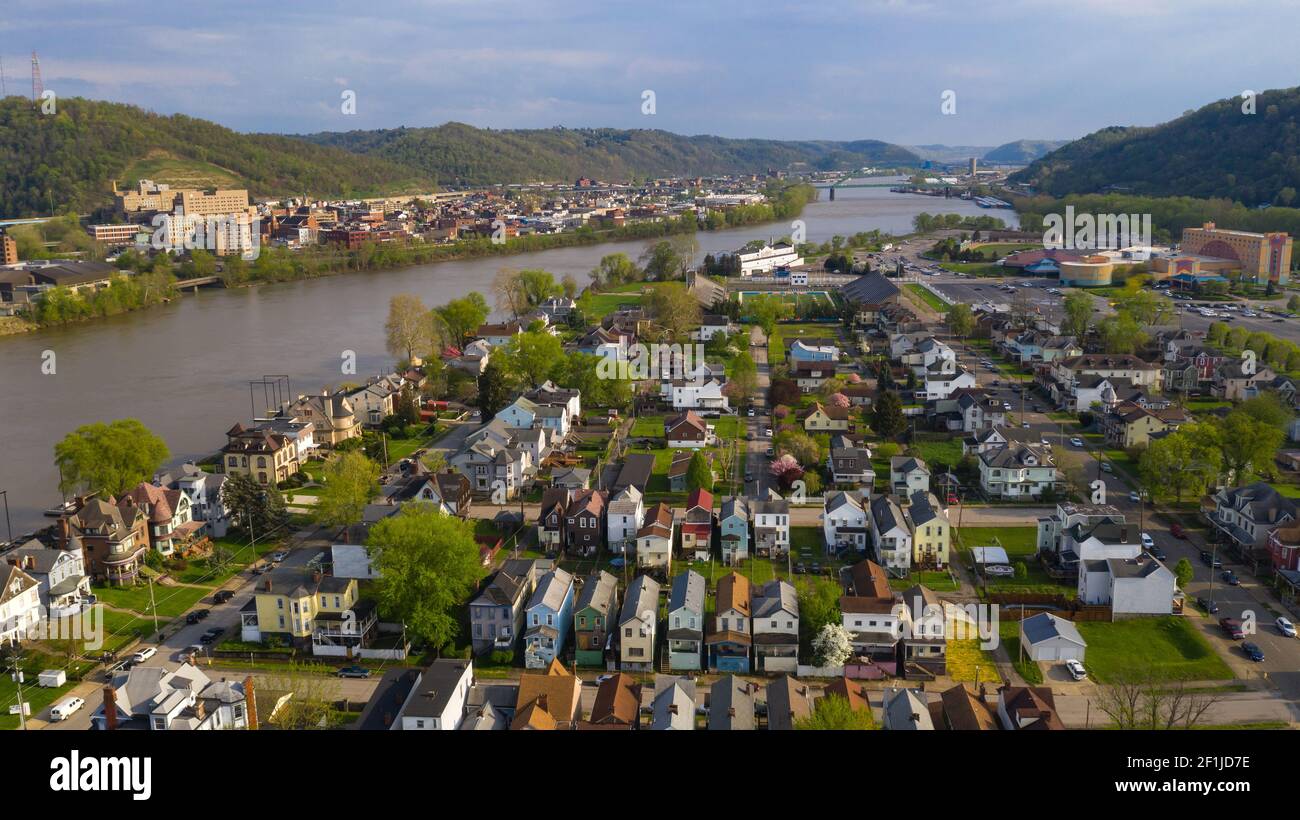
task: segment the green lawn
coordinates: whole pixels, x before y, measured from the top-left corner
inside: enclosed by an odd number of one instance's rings
[[[1228,680],[1234,678],[1233,673],[1189,619],[1173,615],[1156,618],[1137,618],[1113,622],[1078,622],[1076,626],[1087,644],[1085,663],[1092,678],[1103,683],[1122,679],[1127,674],[1149,675],[1159,680]]]
[[[942,441],[919,441],[912,444],[910,448],[933,469],[934,465],[939,464],[946,465],[950,468],[954,467],[962,460],[962,443],[960,439],[954,438]]]
[[[801,337],[810,338],[839,338],[840,325],[835,323],[794,323],[777,325],[768,343],[768,357],[770,365],[785,362],[785,349],[784,340]]]
[[[618,310],[620,306],[626,304],[639,306],[643,300],[643,291],[648,288],[684,287],[683,282],[647,283],[638,282],[623,285],[597,293],[593,293],[591,300],[593,313],[602,317]]]
[[[946,313],[948,306],[932,292],[920,284],[909,283],[905,285],[907,290],[913,294],[932,309],[942,314]]]
[[[631,429],[630,438],[664,438],[664,415],[644,415],[636,418]]]
[[[168,619],[177,617],[191,608],[212,591],[210,587],[166,586],[156,583],[153,586],[153,596],[158,615]],[[99,600],[110,606],[122,609],[128,609],[138,613],[152,615],[149,586],[147,584],[133,587],[96,587],[92,590]]]
[[[1037,527],[962,527],[956,531],[963,549],[979,546],[990,546],[999,542],[1014,562],[1017,557],[1031,557],[1037,552]]]

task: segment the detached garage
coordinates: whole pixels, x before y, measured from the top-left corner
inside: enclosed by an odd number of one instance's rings
[[[1073,622],[1045,612],[1022,620],[1020,626],[1020,641],[1028,657],[1035,661],[1059,661],[1074,659],[1081,662],[1085,660],[1086,643],[1082,638]]]

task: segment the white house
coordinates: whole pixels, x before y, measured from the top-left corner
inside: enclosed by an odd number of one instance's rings
[[[1003,446],[986,450],[979,455],[980,484],[985,493],[991,496],[1008,498],[1040,496],[1043,492],[1055,489],[1058,479],[1058,474],[1052,457],[1039,447],[1017,442],[1010,442]]]
[[[890,491],[900,495],[910,496],[914,491],[930,491],[930,472],[927,465],[922,459],[908,456],[893,456],[890,462]]]
[[[660,587],[657,581],[647,575],[638,575],[628,588],[618,617],[620,669],[632,671],[644,671],[652,669],[654,664]]]
[[[775,579],[763,585],[754,595],[751,603],[753,644],[755,648],[755,659],[756,671],[770,672],[795,672],[797,667],[799,643],[799,605],[797,591],[792,584],[784,580]]]
[[[789,362],[810,362],[814,361],[835,362],[839,360],[839,349],[835,345],[827,344],[807,344],[802,340],[797,340],[791,344],[788,355]]]
[[[754,529],[754,546],[757,554],[775,557],[787,555],[790,548],[790,525],[789,502],[784,500],[752,501],[749,506]]]
[[[945,399],[958,389],[974,388],[977,384],[974,375],[965,369],[959,369],[955,372],[927,371],[924,382],[915,390],[915,395],[918,400],[932,400]]]
[[[1166,615],[1171,613],[1176,582],[1175,576],[1159,561],[1146,555],[1138,558],[1085,560],[1080,562],[1078,581],[1078,597],[1087,604],[1112,606],[1112,616],[1135,615]]]
[[[407,731],[418,730],[457,730],[465,714],[465,705],[474,682],[472,661],[456,659],[437,659],[426,669],[420,672],[416,682],[408,694],[399,711],[399,719],[393,722],[391,728]]]
[[[741,251],[736,253],[740,266],[741,276],[747,277],[759,273],[769,273],[779,267],[794,267],[803,263],[803,259],[799,255],[796,249],[790,243],[782,241],[771,246],[765,245],[753,251]]]
[[[722,384],[713,378],[701,383],[673,383],[671,403],[675,409],[684,410],[690,409],[699,411],[726,412],[729,408],[729,400],[723,393]]]
[[[373,580],[379,577],[379,573],[375,567],[373,557],[368,547],[358,544],[341,544],[331,544],[331,574],[340,578],[354,578],[360,580]]]
[[[888,495],[878,495],[870,501],[869,527],[879,563],[887,569],[907,570],[910,566],[912,553],[912,532],[908,529],[906,520],[894,499]]]
[[[19,643],[26,638],[28,632],[42,620],[42,611],[38,581],[17,566],[9,564],[6,571],[0,571],[0,577],[4,577],[4,585],[0,589],[0,646]]]
[[[1042,612],[1020,621],[1020,641],[1030,659],[1037,661],[1060,661],[1072,659],[1082,662],[1085,658],[1086,644],[1073,622],[1047,612]]]
[[[624,554],[630,549],[635,549],[637,536],[644,515],[643,494],[635,486],[628,486],[614,495],[606,507],[607,543],[610,551],[619,554]]]
[[[830,491],[825,494],[825,505],[822,517],[824,539],[828,552],[837,552],[843,549],[865,550],[869,532],[868,516],[860,495],[856,492]]]

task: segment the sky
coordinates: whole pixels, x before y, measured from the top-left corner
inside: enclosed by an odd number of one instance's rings
[[[772,0],[593,2],[445,0],[269,2],[237,0],[122,3],[118,0],[5,0],[0,12],[0,54],[8,93],[30,94],[30,51],[38,51],[45,88],[55,93],[132,103],[153,111],[207,118],[237,130],[291,133],[437,125],[451,120],[489,128],[587,127],[658,128],[679,133],[781,139],[878,139],[901,144],[996,145],[1016,139],[1071,139],[1109,125],[1154,125],[1216,99],[1294,84],[1294,39],[1281,35],[1300,24],[1300,3],[1282,0],[1229,4],[1204,0],[872,0],[795,3]],[[354,114],[343,112],[348,91],[355,100]],[[653,113],[646,113],[646,91],[653,92]],[[956,109],[944,114],[945,91]]]

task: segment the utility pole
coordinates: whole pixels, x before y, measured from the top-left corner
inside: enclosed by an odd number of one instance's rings
[[[24,674],[19,664],[20,658],[20,654],[16,649],[10,657],[10,663],[11,677],[14,681],[17,687],[17,703],[20,722],[20,729],[26,730],[26,711],[27,707],[23,697],[22,686],[24,679]]]
[[[152,576],[146,575],[149,586],[150,602],[150,608],[152,612],[156,633],[159,629],[158,615],[157,613],[153,587]],[[161,643],[161,635],[159,639]]]

